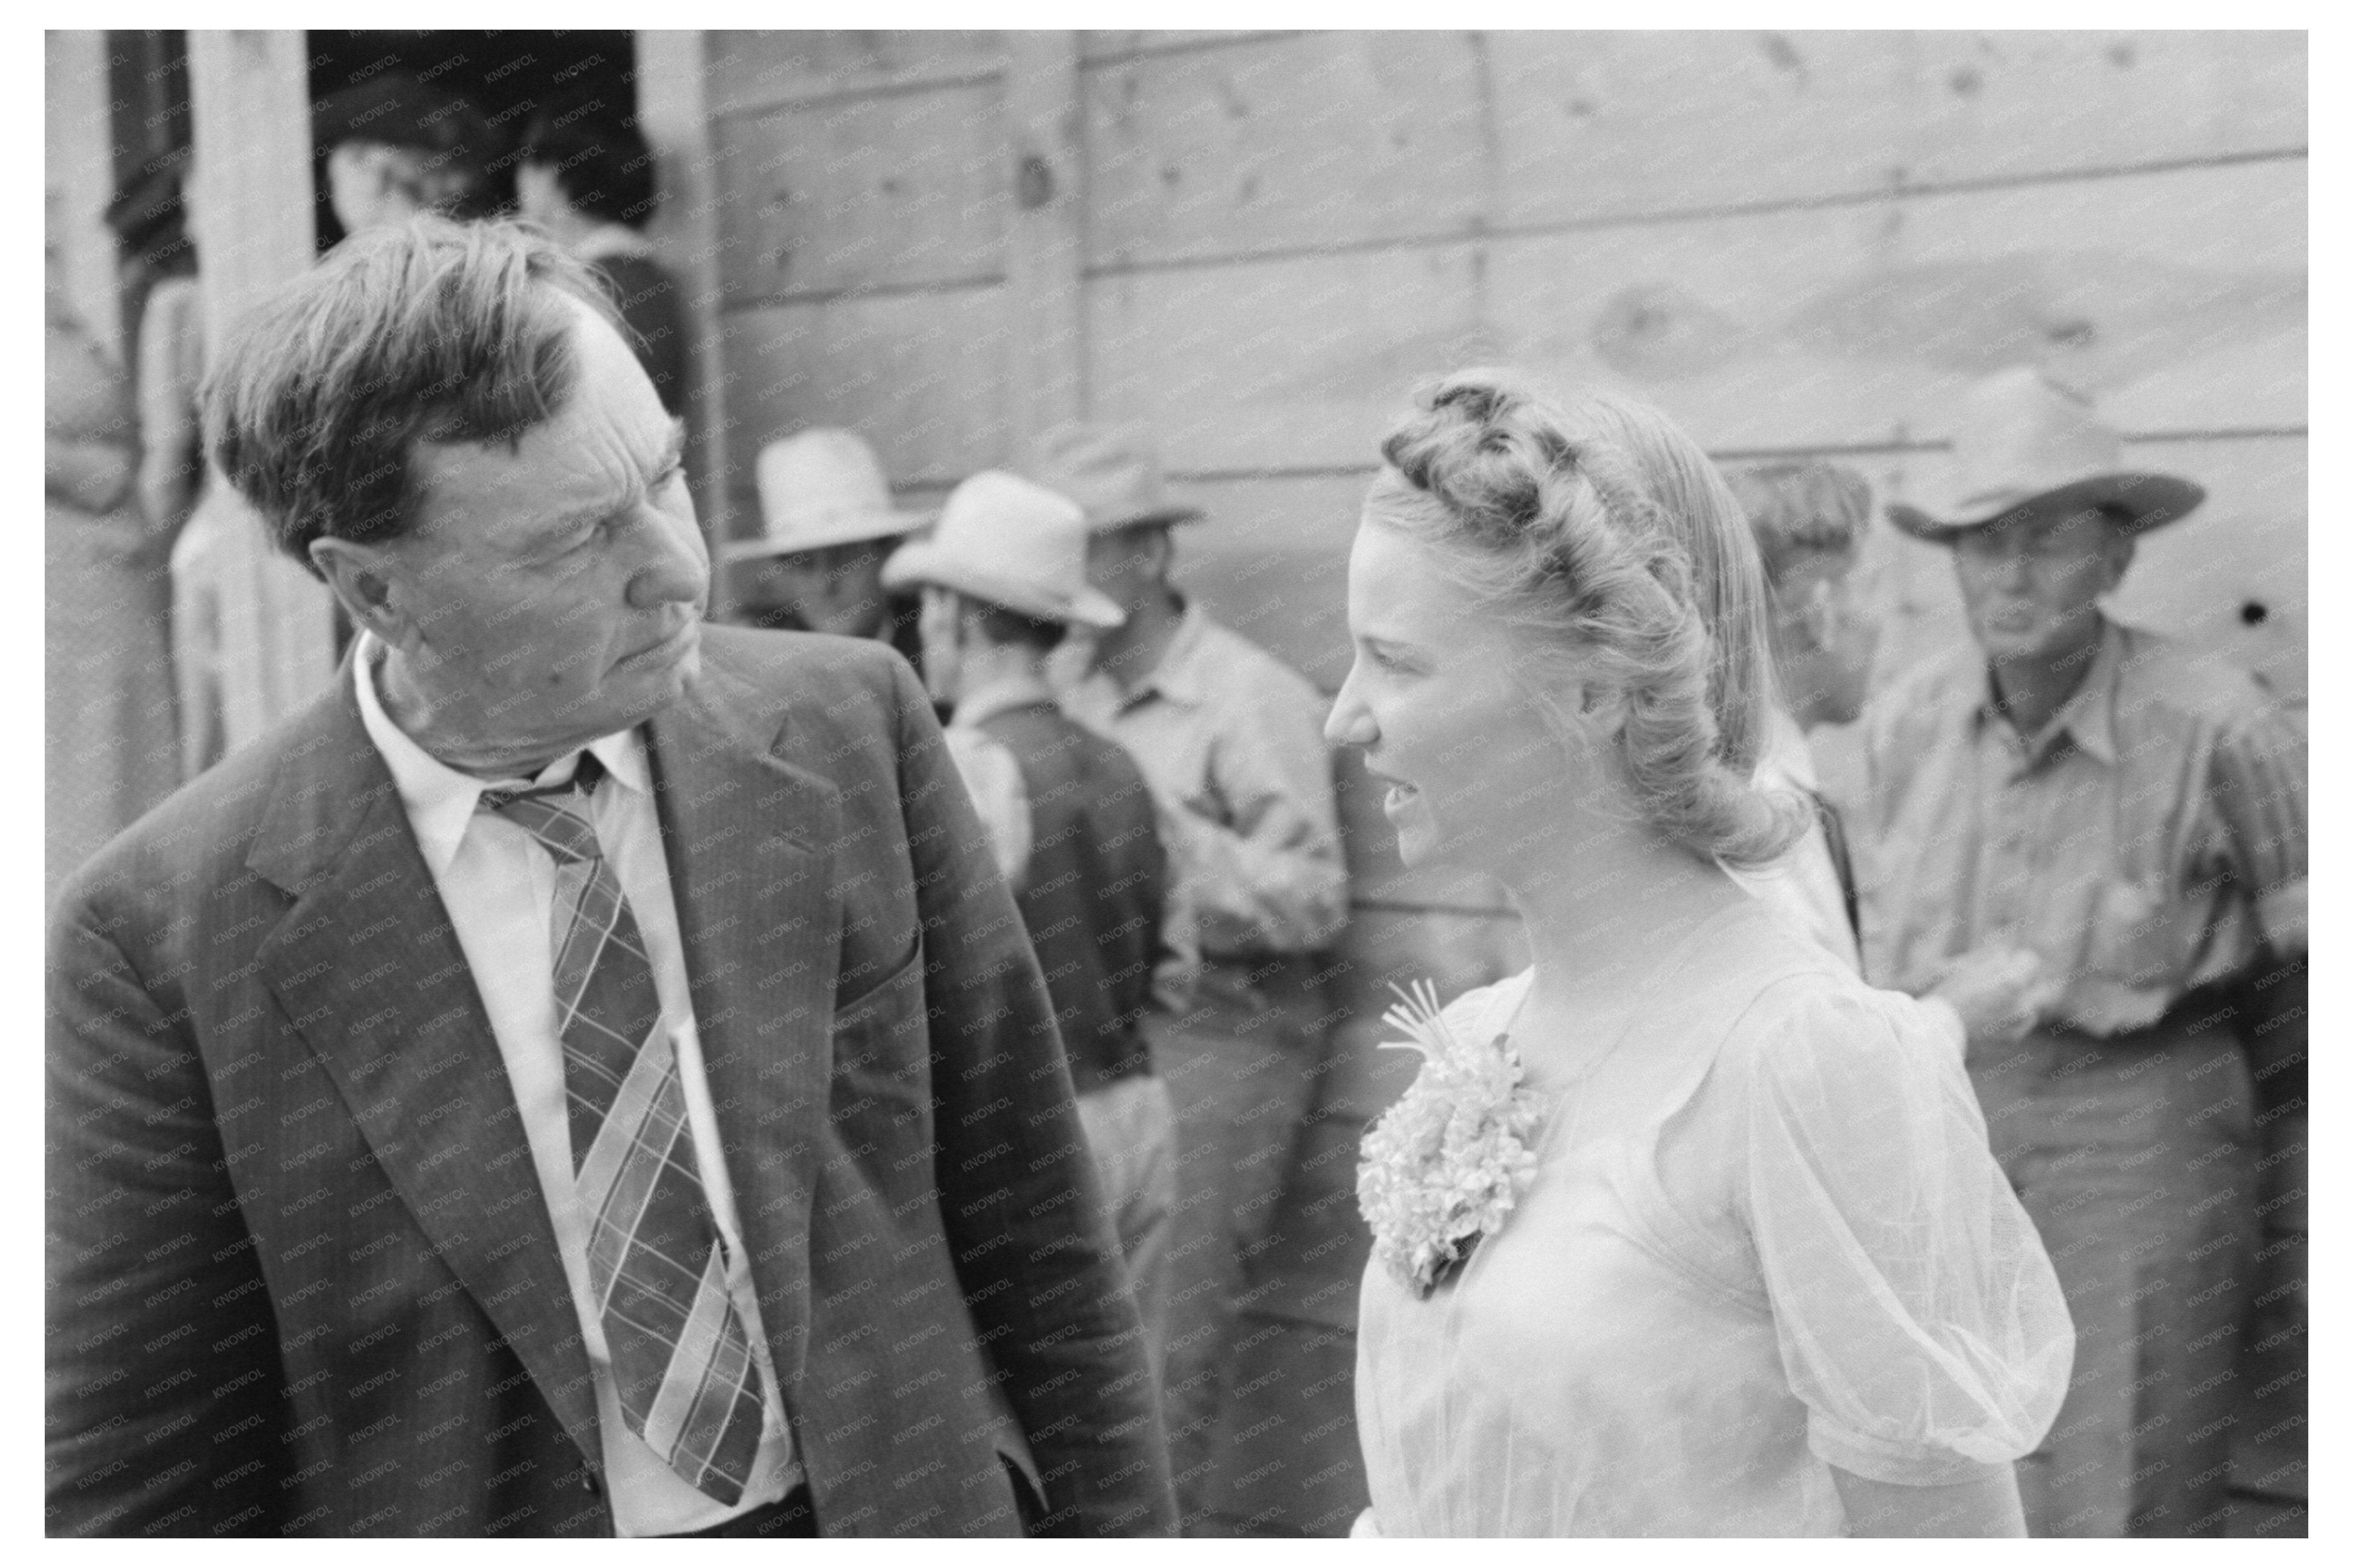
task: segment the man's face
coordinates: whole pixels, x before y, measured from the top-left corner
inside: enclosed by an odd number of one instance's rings
[[[1092,585],[1132,614],[1161,589],[1171,546],[1166,524],[1146,524],[1091,533],[1087,546],[1087,576]]]
[[[1861,713],[1879,639],[1879,626],[1862,601],[1855,549],[1809,551],[1791,563],[1773,590],[1773,610],[1778,625],[1778,673],[1788,708],[1803,726],[1850,722]]]
[[[2130,541],[2095,510],[2031,507],[1961,533],[1953,545],[1957,575],[1974,634],[1991,660],[2059,658],[2090,645],[2099,635],[2098,599],[2116,585],[2130,556]]]
[[[578,375],[564,409],[512,444],[420,446],[412,459],[423,495],[413,532],[387,547],[414,630],[402,652],[417,690],[450,729],[519,754],[552,756],[643,721],[677,697],[699,666],[700,619],[709,585],[708,561],[681,465],[681,434],[622,339],[589,309],[568,300]]]
[[[779,610],[787,611],[807,630],[856,637],[876,637],[889,620],[889,598],[881,583],[881,570],[897,539],[886,538],[818,548],[744,565],[737,569],[735,613],[754,622]]]

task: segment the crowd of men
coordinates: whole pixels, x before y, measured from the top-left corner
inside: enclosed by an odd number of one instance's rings
[[[1181,537],[1202,514],[1169,497],[1147,432],[1074,424],[956,487],[935,515],[898,505],[875,452],[850,430],[807,429],[759,453],[762,534],[722,547],[735,627],[705,622],[711,568],[681,473],[680,367],[617,302],[610,265],[643,251],[550,207],[538,237],[506,224],[373,223],[240,331],[205,417],[218,477],[336,599],[353,640],[326,697],[218,758],[72,878],[50,943],[49,1525],[60,1533],[1164,1533],[1202,1517],[1243,1262],[1261,1248],[1331,1043],[1324,976],[1349,907],[1322,695],[1176,586]],[[2191,512],[2197,485],[2133,469],[2090,407],[2031,369],[1978,385],[1961,413],[1955,505],[1888,510],[1896,527],[1950,550],[1975,641],[1864,701],[1873,637],[1850,581],[1871,505],[1859,478],[1814,463],[1736,476],[1766,562],[1785,702],[1766,768],[1819,802],[1818,830],[1754,887],[1873,980],[1950,1004],[1994,1144],[2056,1262],[2079,1332],[2073,1390],[2026,1489],[2040,1533],[2211,1532],[2225,1512],[2231,1366],[2256,1277],[2254,1116],[2300,1100],[2305,857],[2303,736],[2253,681],[2105,614],[2140,536]],[[1860,717],[1869,779],[1859,799],[1824,799],[1803,731]],[[363,138],[330,159],[340,201],[415,185]]]

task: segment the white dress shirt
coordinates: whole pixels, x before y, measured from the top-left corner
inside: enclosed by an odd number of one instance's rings
[[[591,743],[607,776],[588,800],[590,820],[639,928],[675,1054],[706,1198],[727,1250],[729,1289],[749,1335],[766,1415],[749,1484],[736,1506],[724,1505],[681,1479],[624,1421],[586,1262],[589,1218],[577,1200],[551,964],[554,859],[527,829],[476,808],[484,789],[553,783],[571,777],[578,754],[557,759],[533,780],[485,780],[452,769],[420,748],[384,712],[374,683],[384,645],[364,632],[353,662],[357,699],[367,733],[386,762],[484,1006],[513,1091],[578,1318],[596,1391],[608,1501],[622,1536],[666,1535],[702,1530],[785,1496],[800,1477],[761,1323],[696,1033],[682,948],[643,741],[632,729]]]

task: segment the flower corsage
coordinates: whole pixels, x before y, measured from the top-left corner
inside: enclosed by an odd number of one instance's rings
[[[1405,1041],[1383,1042],[1383,1048],[1412,1048],[1425,1058],[1415,1082],[1363,1138],[1357,1188],[1360,1209],[1375,1237],[1375,1255],[1422,1299],[1460,1272],[1480,1238],[1497,1230],[1534,1179],[1537,1159],[1530,1144],[1544,1112],[1537,1096],[1523,1087],[1523,1064],[1506,1037],[1490,1044],[1465,1042],[1444,1022],[1433,986],[1424,980],[1409,992],[1393,985],[1402,1002],[1386,1012],[1382,1022],[1408,1035]]]

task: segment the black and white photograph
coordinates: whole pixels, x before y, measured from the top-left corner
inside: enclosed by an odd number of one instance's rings
[[[2283,26],[1739,28],[1569,7],[1570,27],[1444,30],[1401,13],[1300,29],[46,30],[41,1140],[43,1537],[1323,1538],[1515,1537],[2308,1538],[2309,34]]]

